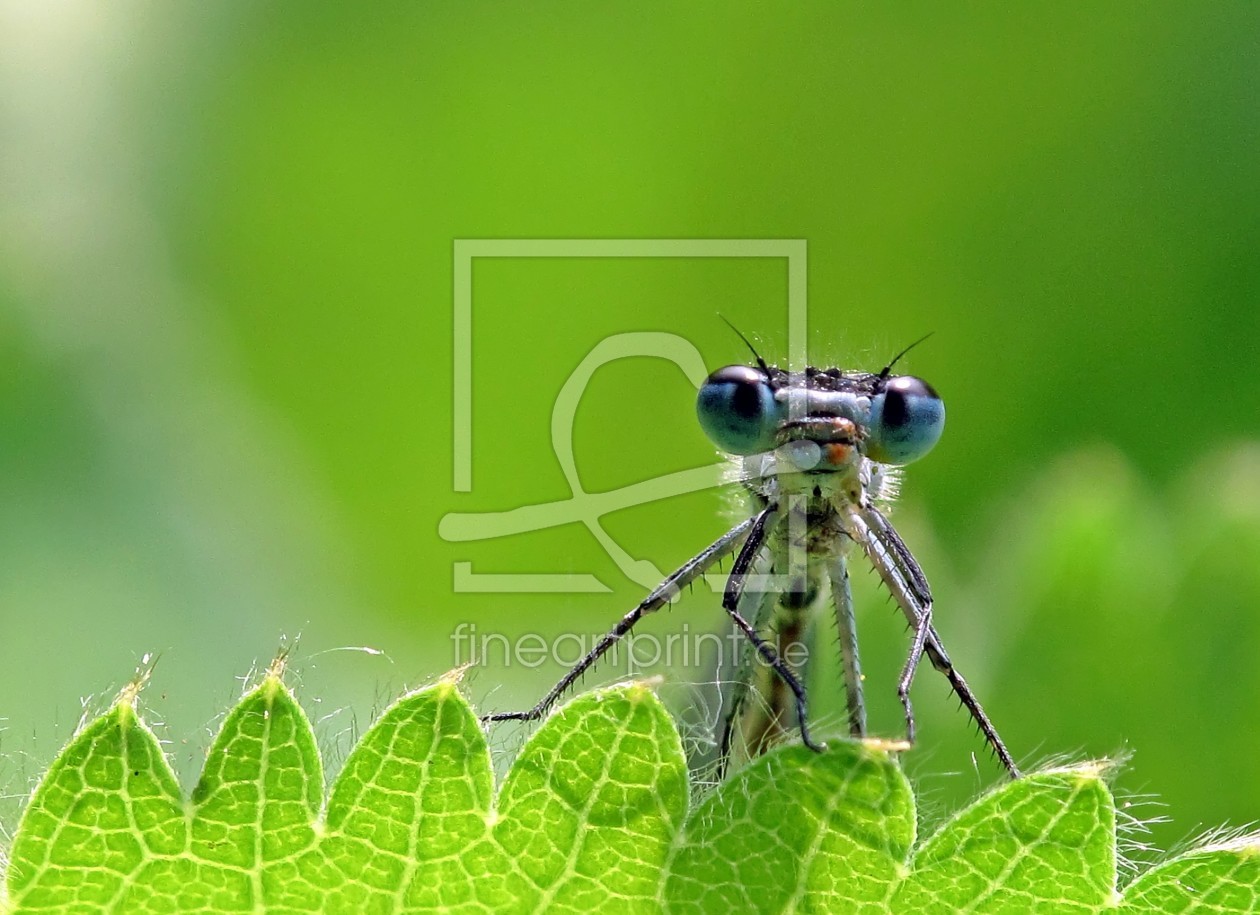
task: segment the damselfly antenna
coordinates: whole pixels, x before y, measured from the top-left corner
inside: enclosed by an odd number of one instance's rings
[[[767,364],[753,346],[746,336],[731,322],[722,315],[718,313],[718,317],[726,323],[746,345],[754,357],[759,367],[764,373],[769,374],[769,368]]]
[[[892,368],[896,365],[896,363],[915,347],[933,335],[934,332],[930,332],[903,349],[883,368],[878,377],[882,380],[888,377]]]

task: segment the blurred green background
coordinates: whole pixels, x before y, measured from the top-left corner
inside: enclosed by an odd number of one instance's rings
[[[639,4],[451,5],[7,5],[0,14],[0,738],[0,824],[12,830],[23,794],[87,709],[98,710],[150,650],[162,654],[145,702],[186,783],[249,670],[300,633],[293,675],[334,765],[383,702],[451,667],[457,624],[510,635],[602,631],[642,596],[579,524],[485,542],[445,543],[436,528],[447,512],[493,512],[570,495],[550,445],[550,408],[566,378],[599,340],[624,331],[666,331],[693,342],[711,368],[746,357],[719,311],[780,361],[786,356],[786,266],[776,260],[477,260],[473,277],[473,492],[452,488],[452,249],[459,238],[787,238],[807,241],[811,360],[869,369],[930,330],[902,367],[929,378],[949,403],[949,428],[934,454],[909,471],[896,521],[933,581],[944,641],[1022,761],[1131,752],[1117,787],[1163,847],[1212,826],[1260,819],[1260,449],[1260,254],[1260,7],[1223,3],[1092,5]],[[584,395],[572,435],[583,486],[600,492],[714,460],[694,421],[692,386],[673,364],[636,358],[602,368]],[[936,676],[926,670],[916,690],[922,742],[906,763],[921,780],[928,813],[937,815],[999,775]],[[629,554],[670,569],[723,531],[727,498],[714,490],[622,510],[604,521]],[[877,731],[899,733],[893,686],[907,637],[885,598],[864,587],[858,614]],[[600,594],[475,594],[453,588],[453,562],[484,572],[591,573],[611,589]],[[493,665],[468,672],[467,692],[489,710],[532,703],[561,669]],[[717,604],[699,594],[651,622],[650,632],[719,628]],[[840,730],[839,681],[821,671],[814,686],[819,719]],[[695,671],[677,671],[664,692],[683,705]],[[509,753],[521,734],[505,729],[493,741]],[[587,686],[625,675],[602,667]]]

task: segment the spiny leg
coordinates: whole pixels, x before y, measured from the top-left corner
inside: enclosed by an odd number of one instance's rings
[[[933,601],[927,579],[907,546],[884,516],[872,508],[869,519],[875,526],[876,536],[888,549],[888,555],[905,585],[897,599],[901,603],[913,629],[912,643],[898,681],[898,696],[905,711],[907,727],[907,742],[914,743],[915,729],[910,693],[914,677],[923,654],[929,632],[933,632],[931,621]]]
[[[915,628],[911,646],[898,681],[897,692],[905,713],[907,742],[913,744],[916,738],[915,727],[910,691],[917,668],[924,651],[926,639],[931,629],[930,618],[932,604],[926,604],[919,609],[918,622]]]
[[[628,613],[531,709],[519,712],[499,713],[483,716],[482,721],[491,722],[510,720],[531,721],[541,718],[566,690],[606,653],[626,635],[641,618],[667,604],[683,587],[702,575],[707,569],[734,550],[737,543],[753,526],[753,518],[740,523],[668,577],[638,605]]]
[[[763,612],[756,618],[748,618],[758,632],[769,630],[767,640],[801,684],[805,685],[818,606],[828,593],[819,568],[811,576],[786,578],[781,572],[777,577],[785,579],[783,589],[769,593],[769,598],[762,601]],[[787,733],[792,721],[798,717],[788,685],[773,669],[761,663],[750,666],[751,682],[747,692],[760,700],[749,702],[738,716],[738,729],[749,758],[762,754]]]
[[[809,537],[808,506],[804,499],[789,494],[784,518],[767,525],[767,544],[749,569],[761,574],[749,574],[745,592],[751,588],[762,593],[751,616],[741,602],[740,612],[758,632],[770,632],[769,643],[801,683],[805,682],[808,648],[794,665],[787,654],[797,645],[804,646],[812,630],[813,609],[824,589],[817,567],[811,569],[806,545]],[[762,700],[745,709],[733,705],[723,736],[723,744],[730,750],[732,732],[737,725],[748,757],[760,755],[782,735],[793,715],[787,683],[765,664],[752,665],[752,657],[747,657],[748,681],[741,683],[740,698],[752,691]]]
[[[867,514],[876,538],[887,549],[886,558],[890,559],[903,584],[902,589],[892,588],[913,629],[912,643],[898,681],[898,696],[904,708],[907,726],[907,742],[913,743],[915,739],[915,728],[910,691],[929,633],[934,633],[931,619],[933,600],[926,577],[903,540],[883,515],[873,508]]]
[[[838,555],[827,566],[839,637],[850,737],[861,738],[866,735],[866,714],[854,610],[845,557]]]
[[[990,720],[962,675],[951,663],[935,630],[930,628],[925,647],[930,661],[935,669],[945,675],[952,688],[977,725],[982,734],[1012,778],[1019,778],[1021,773]]]
[[[733,749],[733,743],[735,724],[741,713],[749,691],[752,674],[752,646],[745,641],[741,659],[735,678],[729,705],[723,717],[721,734],[719,739],[717,768],[716,773],[718,780],[722,779],[725,775]]]
[[[863,506],[852,515],[863,535],[859,538],[864,550],[915,632],[910,653],[898,684],[898,691],[907,715],[909,740],[913,740],[913,719],[908,693],[920,658],[925,651],[934,668],[943,674],[976,723],[984,738],[1013,779],[1020,776],[1019,770],[990,720],[964,678],[953,666],[931,621],[932,598],[926,579],[912,554],[884,516],[875,507]]]
[[[752,688],[752,680],[756,674],[753,644],[743,639],[740,644],[741,650],[731,694],[723,717],[718,749],[717,779],[724,777],[734,746],[734,739],[737,723],[742,717],[745,703]],[[750,591],[746,589],[740,594],[741,614],[747,613],[754,626],[761,626],[767,614],[767,607],[774,594],[768,590]],[[774,570],[768,553],[764,551],[753,563],[752,568],[756,575],[771,575]]]
[[[801,655],[800,665],[787,664],[803,685],[806,681],[809,654],[808,641],[812,635],[815,606],[821,601],[825,586],[821,569],[816,565],[811,565],[808,546],[811,535],[808,500],[799,494],[789,494],[787,498],[788,513],[783,527],[786,534],[783,551],[786,562],[786,574],[779,577],[771,627],[775,635],[775,646],[781,657],[796,644],[806,649]],[[768,692],[771,721],[788,720],[782,686],[772,682]],[[801,726],[806,723],[801,710]]]
[[[771,503],[755,517],[748,536],[735,561],[723,598],[723,608],[759,654],[773,669],[794,695],[802,743],[819,753],[825,748],[813,740],[809,733],[807,699],[803,684],[768,642],[762,638],[739,612],[740,599],[746,587],[750,566],[764,543],[767,525],[778,519],[778,507]]]
[[[761,578],[760,587],[755,591],[758,601],[752,617],[755,624],[760,624],[764,611],[764,605],[771,595],[766,576],[773,573],[773,567],[767,553],[763,550],[767,524],[777,516],[777,507],[768,506],[751,520],[752,525],[749,535],[732,566],[723,595],[723,607],[730,605],[742,611],[750,579]],[[748,648],[743,654],[736,680],[730,706],[725,717],[719,747],[718,778],[723,777],[732,750],[734,729],[749,691],[753,672],[752,648],[755,644],[755,640],[746,640]]]

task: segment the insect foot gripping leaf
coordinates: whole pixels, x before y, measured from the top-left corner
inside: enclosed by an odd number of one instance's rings
[[[185,801],[153,735],[136,713],[134,689],[81,731],[54,761],[23,814],[9,857],[0,912],[408,913],[429,912],[737,913],[748,912],[933,913],[1260,912],[1260,840],[1250,836],[1193,850],[1152,869],[1117,891],[1115,809],[1098,764],[1047,770],[998,788],[960,812],[916,848],[914,796],[894,759],[866,744],[834,740],[822,755],[791,745],[771,751],[710,792],[688,813],[689,788],[680,738],[670,718],[646,686],[633,684],[585,694],[551,715],[525,745],[496,796],[489,754],[478,720],[450,678],[399,699],[367,732],[347,760],[325,803],[322,771],[309,722],[275,669],[229,713],[191,798]]]

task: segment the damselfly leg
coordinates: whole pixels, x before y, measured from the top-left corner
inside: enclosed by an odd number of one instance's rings
[[[711,545],[672,574],[637,606],[628,613],[532,708],[521,712],[497,713],[482,717],[484,721],[490,722],[511,720],[530,721],[541,719],[561,696],[588,670],[633,629],[634,625],[643,617],[665,606],[678,595],[681,590],[726,556],[732,554],[754,523],[754,519],[749,519],[738,524]]]

